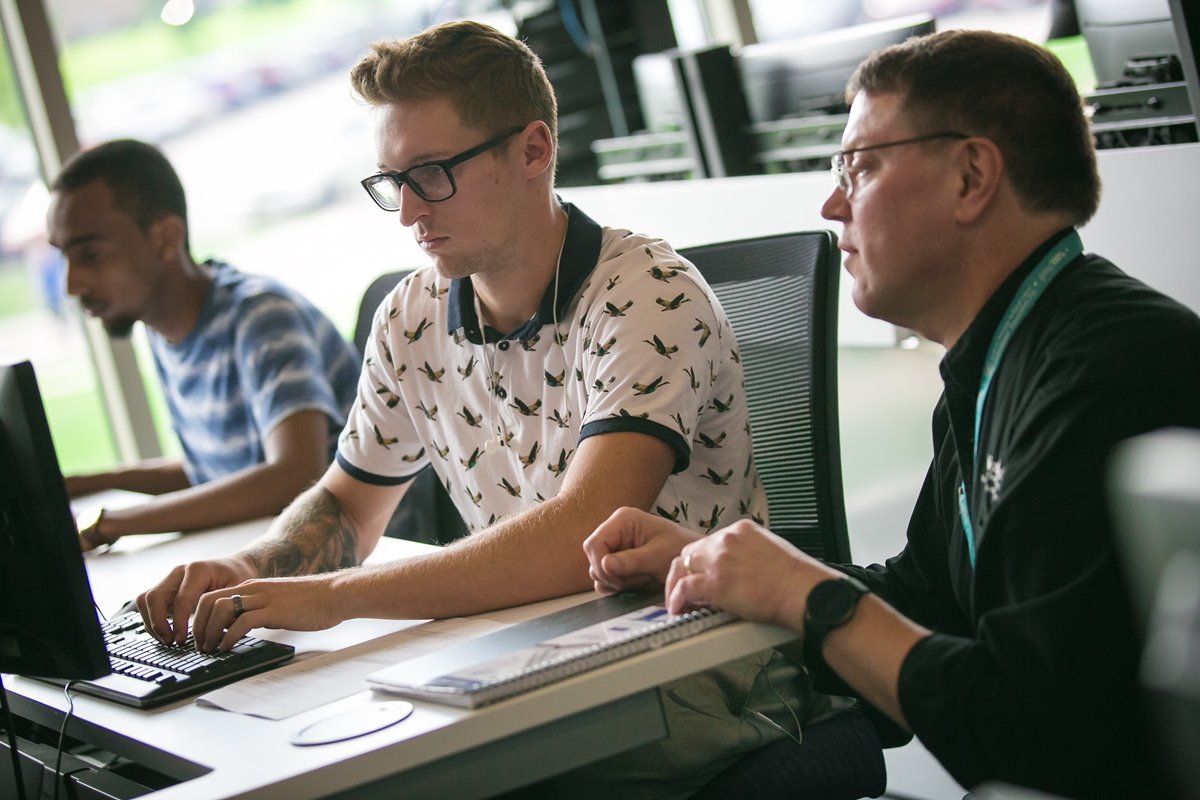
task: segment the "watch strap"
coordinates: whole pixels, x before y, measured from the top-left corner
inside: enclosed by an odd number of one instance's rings
[[[851,587],[854,591],[851,609],[841,620],[833,624],[824,623],[811,618],[807,609],[805,615],[805,627],[803,643],[803,652],[806,665],[824,664],[823,647],[826,636],[852,619],[862,597],[870,593],[870,589],[861,581],[849,575],[844,575],[834,578],[830,578],[817,584],[810,592],[810,596],[822,585],[828,583],[838,583]]]

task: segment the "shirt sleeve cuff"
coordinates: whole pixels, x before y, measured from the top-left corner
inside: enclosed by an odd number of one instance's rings
[[[580,433],[580,441],[594,435],[618,432],[634,432],[653,436],[669,445],[675,454],[675,463],[671,474],[676,474],[686,470],[690,462],[691,451],[687,441],[677,432],[654,421],[637,417],[612,417],[591,422],[584,425]]]

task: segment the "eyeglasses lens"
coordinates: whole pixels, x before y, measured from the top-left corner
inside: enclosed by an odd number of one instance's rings
[[[408,172],[408,178],[410,182],[425,199],[435,202],[447,199],[454,194],[455,188],[448,172],[439,165],[427,165],[416,168]]]
[[[372,197],[380,207],[389,210],[398,210],[400,199],[400,187],[394,180],[387,176],[379,175],[365,183]]]
[[[407,172],[407,178],[410,188],[425,200],[435,202],[446,200],[455,193],[455,187],[449,175],[440,165],[426,165]],[[400,207],[402,183],[394,175],[385,174],[375,176],[367,181],[366,185],[372,197],[380,207],[390,211],[397,211]]]

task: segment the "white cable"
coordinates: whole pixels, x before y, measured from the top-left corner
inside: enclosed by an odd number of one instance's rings
[[[504,446],[508,431],[503,410],[499,413],[502,429],[495,426],[495,401],[499,388],[499,377],[494,370],[494,363],[486,339],[486,325],[478,292],[474,292],[474,302],[480,333],[482,353],[485,371],[485,387],[489,387],[488,415],[489,437],[484,447],[484,454],[496,451]],[[567,377],[568,367],[565,349],[560,339],[558,312],[557,307],[558,303],[562,255],[565,249],[566,233],[565,230],[556,262],[552,300],[552,317],[554,329],[554,341],[558,346],[564,369],[564,385]],[[569,226],[569,216],[565,209],[561,209],[567,218]],[[493,375],[496,375],[496,383],[492,385]]]

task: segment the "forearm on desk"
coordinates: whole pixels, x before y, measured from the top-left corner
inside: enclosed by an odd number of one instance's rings
[[[649,509],[663,488],[674,462],[674,452],[664,442],[644,434],[624,432],[591,437],[582,442],[558,495],[513,517],[431,554],[375,567],[340,572],[331,577],[335,593],[343,599],[345,617],[438,618],[470,614],[585,591],[592,586],[582,542],[620,506]]]
[[[102,532],[105,537],[172,531],[187,531],[208,528],[278,514],[304,487],[297,482],[299,477],[282,464],[260,464],[212,481],[159,495],[143,504],[105,511]]]
[[[186,489],[191,485],[180,461],[171,459],[159,459],[119,468],[109,471],[68,476],[65,480],[68,492],[71,498],[108,490],[121,490],[153,495],[159,495]]]
[[[466,615],[584,591],[592,587],[581,543],[601,519],[582,518],[567,508],[538,508],[537,521],[528,519],[529,513],[431,553],[381,565],[340,572],[334,576],[334,589],[345,601],[345,617],[408,618],[440,618]]]

